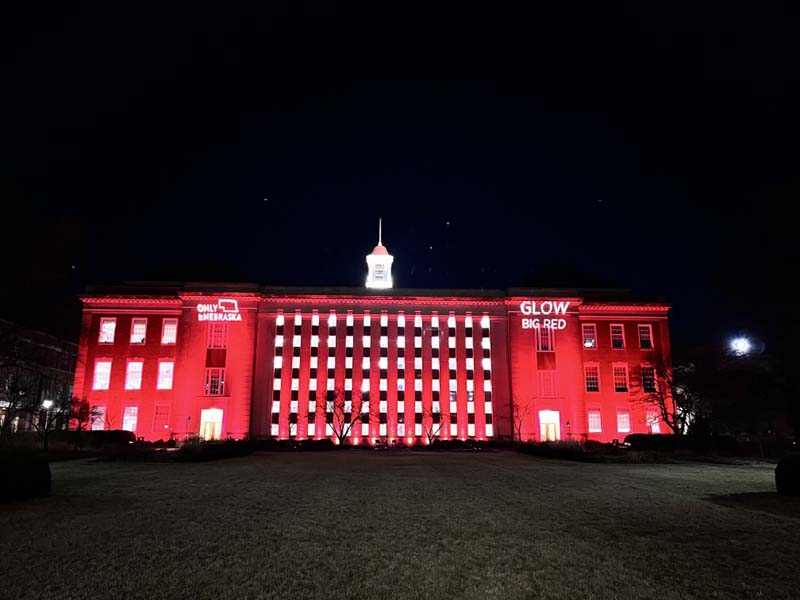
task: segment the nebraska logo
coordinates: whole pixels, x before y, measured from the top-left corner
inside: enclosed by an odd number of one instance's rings
[[[240,321],[242,320],[238,305],[238,301],[235,299],[219,298],[216,303],[197,304],[198,321]]]

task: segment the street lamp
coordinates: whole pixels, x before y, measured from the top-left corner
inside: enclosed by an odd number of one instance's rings
[[[53,405],[53,401],[49,399],[42,401],[42,407],[44,408],[45,412],[44,429],[46,433],[48,430],[49,422],[48,424],[49,418],[49,411]]]
[[[730,348],[733,353],[738,356],[742,356],[746,355],[750,353],[752,349],[752,344],[748,338],[744,337],[733,338],[730,342]]]

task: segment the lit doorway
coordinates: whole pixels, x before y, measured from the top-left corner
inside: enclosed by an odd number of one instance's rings
[[[200,437],[206,440],[216,440],[220,439],[223,413],[222,409],[203,409],[201,412],[200,433]]]
[[[544,410],[539,411],[540,431],[540,437],[541,441],[558,441],[560,438],[560,418],[559,411]]]

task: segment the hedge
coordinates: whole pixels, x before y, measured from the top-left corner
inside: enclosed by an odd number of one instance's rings
[[[180,447],[177,453],[179,459],[196,462],[201,462],[250,455],[253,451],[253,446],[249,440],[202,441],[196,438],[187,441]]]
[[[788,496],[800,496],[800,454],[791,454],[782,458],[779,462],[775,470],[775,481],[778,494]]]
[[[31,452],[7,451],[0,454],[0,477],[2,481],[0,488],[0,501],[6,502],[31,498],[49,496],[51,488],[51,474],[49,464],[45,458]]]

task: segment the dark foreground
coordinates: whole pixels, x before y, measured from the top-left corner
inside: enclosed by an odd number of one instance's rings
[[[601,465],[552,461],[506,452],[476,453],[270,453],[206,464],[105,464],[77,461],[53,464],[53,497],[0,507],[0,597],[5,598],[526,598],[797,598],[800,582],[797,556],[800,509],[796,500],[775,497],[772,467],[689,465]]]

